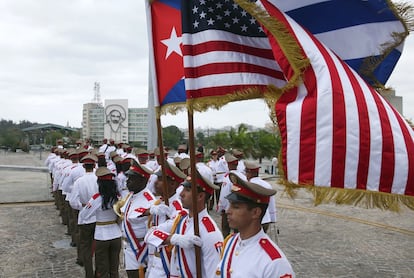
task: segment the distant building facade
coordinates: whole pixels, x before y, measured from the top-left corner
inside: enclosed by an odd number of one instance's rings
[[[130,142],[128,143],[136,142],[142,145],[147,145],[148,135],[148,108],[128,108],[128,99],[111,99],[109,100],[105,100],[105,104],[103,105],[99,103],[87,103],[83,105],[82,136],[85,140],[88,138],[96,142],[101,142],[103,138],[113,139],[117,142]]]
[[[403,115],[403,100],[402,96],[396,96],[395,90],[393,89],[379,89],[378,91],[400,114]]]

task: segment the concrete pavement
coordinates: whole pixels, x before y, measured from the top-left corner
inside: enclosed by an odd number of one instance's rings
[[[279,245],[288,257],[298,277],[414,277],[414,212],[405,208],[399,213],[356,207],[325,204],[314,208],[310,192],[300,189],[294,201],[282,193],[283,187],[270,180],[278,191],[277,200],[279,236]],[[0,204],[0,277],[83,277],[83,269],[75,264],[76,249],[69,247],[70,238],[64,235],[66,228],[61,223],[53,203],[28,203],[26,204]],[[0,186],[10,191],[14,188],[6,186],[0,182]],[[34,163],[29,159],[20,157],[20,161]],[[21,191],[30,196],[31,189]],[[2,159],[0,154],[0,164],[6,164]],[[121,270],[121,277],[125,277],[125,272]],[[218,222],[218,215],[212,213]],[[0,172],[1,177],[5,174]],[[0,201],[4,196],[0,196]]]

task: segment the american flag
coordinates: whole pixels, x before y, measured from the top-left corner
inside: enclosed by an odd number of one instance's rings
[[[231,97],[231,101],[258,97],[262,97],[260,93],[264,92],[269,83],[281,88],[285,83],[285,78],[275,60],[267,37],[260,25],[244,10],[231,0],[219,0],[215,1],[201,0],[183,1],[182,11],[183,25],[183,46],[185,81],[187,100],[195,100],[208,97]],[[253,87],[259,90],[259,94],[236,94]],[[208,104],[214,107],[214,100]]]
[[[322,0],[271,0],[272,3],[302,26],[312,33],[316,38],[327,46],[356,71],[361,74],[363,78],[372,83],[376,80],[385,85],[401,55],[404,40],[408,35],[407,27],[397,13],[399,5],[395,5],[387,0]],[[368,57],[375,57],[376,63],[370,70],[364,65],[373,61]]]
[[[316,38],[275,6],[269,1],[261,0],[268,13],[285,25],[310,60],[311,66],[305,71],[302,85],[283,94],[275,106],[282,137],[283,152],[282,156],[286,179],[295,183],[329,187],[356,189],[414,196],[414,133],[402,116],[354,71]],[[291,67],[285,60],[277,42],[270,37],[276,60],[288,77]]]

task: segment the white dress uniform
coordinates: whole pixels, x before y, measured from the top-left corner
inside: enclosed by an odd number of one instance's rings
[[[230,205],[229,201],[225,198],[225,197],[231,193],[231,189],[233,184],[229,178],[229,173],[228,173],[224,176],[221,188],[217,209],[218,212],[227,211]],[[242,179],[247,181],[247,179],[245,175],[241,173],[236,170],[231,170],[230,173],[232,173],[236,174],[242,178]]]
[[[116,151],[119,156],[123,157],[123,156],[125,153],[123,149],[122,148],[118,148]]]
[[[121,195],[121,199],[125,198],[129,192],[129,191],[127,187],[127,183],[126,185],[127,178],[124,172],[120,172],[115,178],[115,181],[117,185],[117,189],[120,195]]]
[[[241,240],[239,233],[232,235],[228,240],[225,246],[221,260],[215,269],[215,277],[225,278],[243,278],[247,277],[252,278],[261,278],[265,277],[280,278],[294,278],[295,275],[291,266],[284,253],[280,250],[278,246],[272,242],[266,233],[262,229],[260,232],[253,236],[245,240]]]
[[[111,160],[110,153],[114,151],[116,151],[116,147],[112,145],[109,145],[105,152],[105,157],[107,162],[109,162]]]
[[[148,190],[152,193],[155,194],[155,185],[158,180],[158,176],[154,174],[151,174],[151,175],[147,183],[146,188]],[[144,165],[148,168],[146,164]]]
[[[98,152],[105,153],[109,146],[107,145],[109,144],[105,144],[101,145],[98,149]]]
[[[83,209],[91,198],[98,190],[97,177],[94,172],[87,172],[87,173],[75,181],[69,200],[69,202],[72,208],[82,211]],[[88,224],[96,222],[95,216],[93,215],[89,218],[82,218],[81,212],[78,217],[78,225]]]
[[[168,256],[164,246],[156,247],[148,243],[149,252],[149,256],[147,272],[147,278],[154,278],[169,277],[170,271],[170,260]],[[174,218],[182,211],[184,210],[180,201],[179,194],[175,193],[174,195],[169,198],[169,210],[167,215],[152,215],[153,221],[152,220],[153,229],[149,230],[146,237],[155,229],[160,225],[168,221],[174,222]],[[163,200],[160,204],[164,204]]]
[[[116,176],[117,174],[116,165],[112,160],[108,160],[110,161],[107,161],[107,165],[106,167]]]
[[[66,171],[68,171],[70,166],[72,165],[72,162],[70,160],[66,159],[61,159],[60,161],[55,164],[55,169],[53,173],[54,177],[53,188],[57,190],[62,190],[62,194],[64,194],[65,196],[66,192],[62,189],[62,183],[65,176]]]
[[[215,272],[216,267],[220,259],[220,254],[223,244],[223,237],[221,232],[214,221],[209,215],[206,208],[199,213],[199,223],[200,237],[202,241],[201,251],[202,277],[213,277]],[[196,277],[195,247],[185,248],[175,246],[172,252],[170,271],[170,277]],[[162,242],[169,236],[172,228],[172,222],[167,222],[162,224],[156,229],[152,230],[150,234],[146,237],[147,242],[155,246],[161,246]],[[193,218],[188,215],[180,217],[175,233],[183,235],[194,235]]]
[[[56,158],[56,154],[54,153],[50,153],[46,159],[44,163],[47,168],[49,169],[49,173],[52,173],[51,168],[49,167],[52,161]]]
[[[49,172],[53,174],[54,169],[55,167],[55,163],[56,163],[61,160],[60,156],[56,155],[53,158],[52,156],[48,162],[48,168]]]
[[[262,220],[262,224],[271,223],[276,223],[277,219],[276,205],[275,202],[275,196],[273,195],[274,196],[270,196],[268,207],[264,216]],[[271,189],[273,188],[270,184],[259,177],[254,177],[248,181],[259,185],[266,188]]]
[[[158,162],[154,159],[155,160],[151,160],[147,161],[148,162],[144,165],[148,168],[154,172],[159,168]]]
[[[150,208],[155,201],[155,198],[151,192],[145,189],[135,194],[130,194],[125,204],[121,209],[121,212],[124,216],[122,224],[122,229],[124,241],[123,250],[124,248],[125,268],[127,270],[136,270],[145,265],[148,254],[148,249],[146,244],[143,239],[148,229],[148,216],[143,216],[143,213]]]
[[[74,182],[85,174],[85,169],[84,169],[82,164],[80,163],[74,163],[68,170],[65,175],[62,181],[62,189],[65,193],[66,191],[66,196],[65,200],[69,202],[70,194],[71,194]]]
[[[113,209],[102,210],[102,198],[100,194],[96,192],[92,197],[84,208],[79,215],[84,219],[92,218],[95,214],[97,224],[95,228],[95,232],[94,239],[102,241],[109,240],[119,238],[122,236],[121,230],[117,222],[117,216],[113,210]],[[106,223],[103,225],[98,225],[98,223]]]
[[[224,157],[225,156],[223,156],[219,158],[216,170],[216,182],[218,183],[222,183],[223,181],[224,175],[229,172],[228,166],[226,161]]]
[[[217,181],[217,180],[216,176],[218,163],[220,161],[216,160],[214,160],[212,159],[207,162],[207,166],[211,169],[213,174],[214,182],[215,184]]]
[[[246,168],[245,165],[244,160],[240,159],[242,160],[238,160],[237,171],[244,174],[245,176],[246,172]]]

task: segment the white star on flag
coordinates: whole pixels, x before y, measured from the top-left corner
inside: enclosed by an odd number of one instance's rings
[[[181,48],[180,46],[182,42],[182,37],[177,37],[177,33],[176,32],[175,27],[173,27],[170,36],[170,38],[162,40],[161,41],[166,47],[167,45],[167,50],[165,59],[169,59],[167,58],[174,52],[183,57]]]

